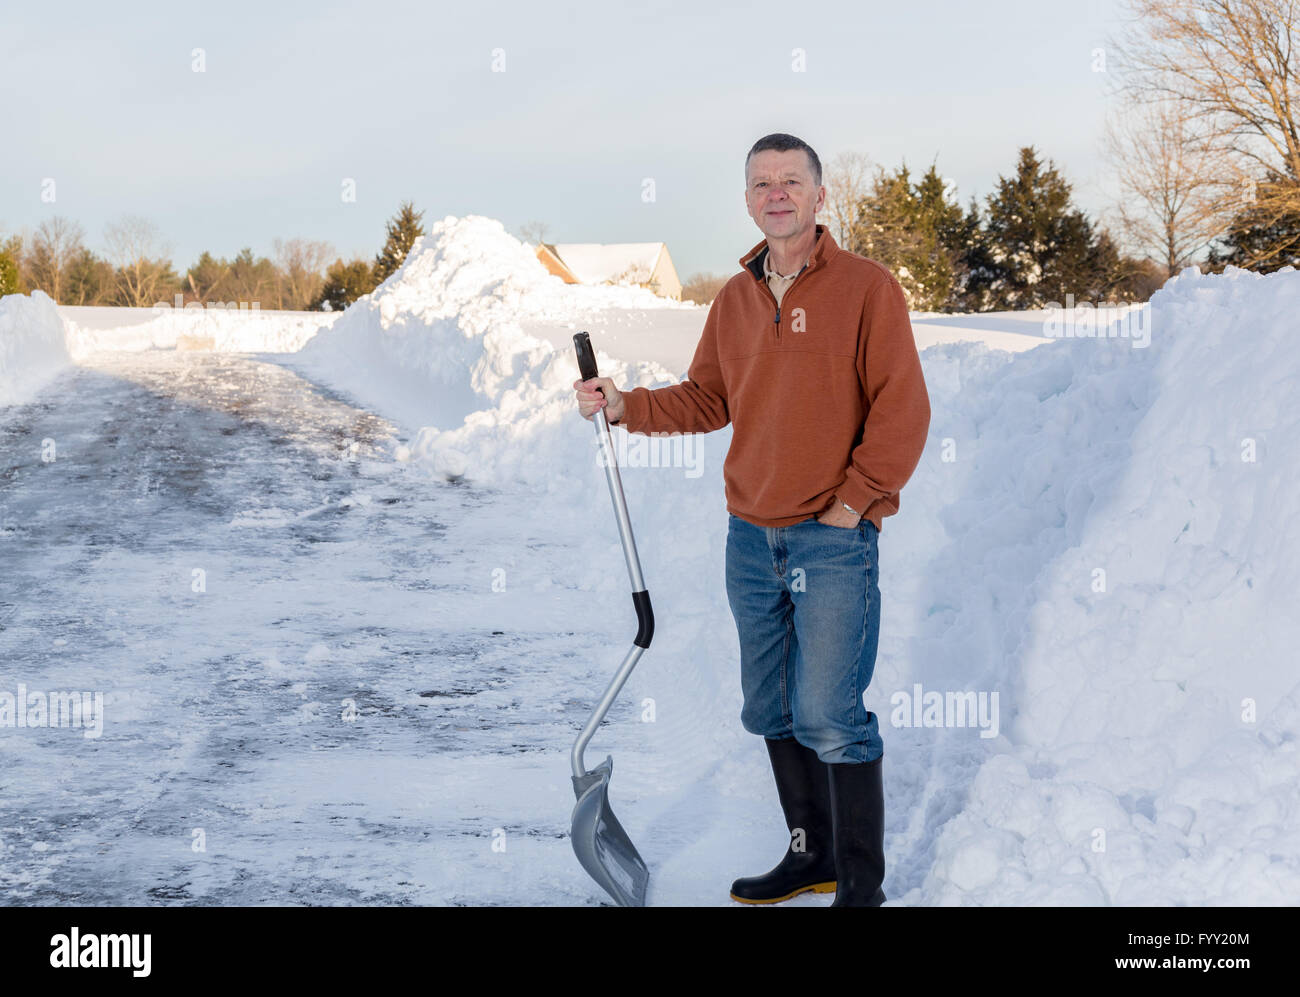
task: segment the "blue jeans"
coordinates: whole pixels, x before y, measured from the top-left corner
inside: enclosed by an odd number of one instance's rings
[[[874,672],[880,624],[876,526],[865,518],[854,528],[830,526],[811,518],[786,527],[759,527],[730,513],[726,552],[726,581],[729,603],[738,630],[741,650],[742,724],[747,731],[777,740],[794,737],[828,763],[872,762],[884,753],[876,715],[867,710],[862,699]]]

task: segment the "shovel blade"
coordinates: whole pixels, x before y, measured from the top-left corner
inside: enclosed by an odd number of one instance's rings
[[[572,817],[571,840],[578,861],[593,879],[621,906],[645,906],[649,875],[647,867],[611,809],[608,799],[608,787],[612,772],[612,755],[583,777],[572,777],[577,800]]]

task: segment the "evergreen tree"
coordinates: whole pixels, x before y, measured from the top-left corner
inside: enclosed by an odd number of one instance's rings
[[[955,269],[955,284],[947,311],[972,312],[985,310],[986,289],[992,280],[995,264],[977,199],[972,195],[968,208],[945,235],[945,242],[958,253]]]
[[[912,183],[906,164],[891,174],[877,173],[871,193],[861,202],[850,249],[888,266],[902,288],[912,310],[939,311],[951,307],[962,280],[965,230],[962,211],[956,203],[948,200],[943,180],[934,163],[918,183]]]
[[[64,295],[66,303],[74,305],[95,305],[103,303],[114,293],[114,271],[110,263],[97,257],[90,250],[83,248],[73,259],[68,270]]]
[[[319,310],[342,311],[359,298],[371,292],[376,287],[374,267],[363,259],[355,259],[349,262],[339,259],[327,269],[325,281],[318,299],[313,303],[313,308]]]
[[[187,298],[201,302],[225,300],[227,294],[226,279],[229,269],[227,261],[213,257],[209,251],[203,251],[197,261],[191,265],[186,274],[185,281],[188,291]]]
[[[1089,249],[1081,269],[1091,280],[1085,295],[1091,299],[1110,301],[1117,300],[1134,300],[1137,296],[1133,291],[1133,284],[1145,271],[1138,261],[1122,256],[1110,233],[1103,228],[1091,227],[1092,237]]]
[[[23,276],[23,238],[19,235],[14,235],[0,243],[0,294],[26,293],[27,289]]]
[[[235,304],[252,306],[255,302],[259,308],[281,308],[281,276],[275,264],[265,257],[255,257],[251,248],[244,248],[232,259],[217,258],[205,250],[185,274],[184,282],[188,299],[211,304]]]
[[[278,281],[275,265],[265,257],[255,258],[250,248],[244,248],[230,261],[227,279],[231,301],[270,308],[278,307]]]
[[[917,252],[921,241],[913,229],[915,214],[908,169],[904,164],[891,175],[882,168],[877,170],[870,193],[859,203],[857,219],[852,228],[850,247],[854,252],[880,262],[892,271],[899,270],[904,258]]]
[[[985,310],[1039,308],[1052,301],[1063,303],[1070,294],[1077,300],[1106,298],[1119,282],[1119,256],[1109,238],[1101,239],[1084,213],[1071,205],[1071,187],[1051,164],[1043,165],[1032,147],[1021,148],[1016,176],[999,179],[997,191],[988,197],[985,230],[986,260],[971,290]]]
[[[22,293],[22,284],[20,279],[18,266],[8,248],[0,249],[0,297],[7,295]]]
[[[374,281],[376,287],[400,268],[416,239],[424,234],[422,224],[423,212],[417,211],[410,201],[401,203],[398,213],[387,222],[387,239],[374,264]]]
[[[1300,268],[1300,213],[1279,213],[1263,210],[1257,197],[1234,216],[1227,232],[1212,244],[1207,259],[1209,269],[1218,273],[1229,265],[1270,274],[1288,265]],[[1277,198],[1281,188],[1292,183],[1272,174],[1263,186],[1270,200]]]
[[[914,224],[920,239],[918,251],[907,264],[916,286],[913,291],[917,310],[940,311],[951,306],[961,275],[962,245],[957,239],[962,230],[963,215],[959,205],[948,199],[944,180],[938,173],[937,164],[933,163],[913,190],[915,208]]]

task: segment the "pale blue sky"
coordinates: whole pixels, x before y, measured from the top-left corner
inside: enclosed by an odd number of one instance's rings
[[[0,232],[34,227],[53,213],[82,223],[92,248],[102,249],[104,224],[126,213],[145,215],[160,228],[181,271],[204,249],[229,256],[245,245],[269,255],[274,237],[328,239],[343,255],[376,253],[386,219],[405,197],[424,209],[426,221],[474,212],[498,218],[513,232],[530,219],[548,222],[551,242],[666,241],[683,278],[696,271],[734,272],[737,258],[762,237],[743,210],[743,158],[752,141],[769,131],[792,131],[814,146],[826,164],[841,150],[857,150],[892,168],[904,159],[921,170],[935,157],[964,204],[1013,169],[1019,145],[1034,144],[1074,182],[1078,203],[1095,214],[1108,204],[1100,138],[1109,99],[1090,53],[1119,28],[1118,0],[989,0],[983,3],[655,3],[464,3],[449,4],[91,3],[4,4],[0,23]],[[56,180],[56,203],[41,202],[42,179]],[[806,72],[791,71],[791,49],[806,50]],[[356,180],[356,203],[339,197],[344,177]],[[206,72],[190,69],[194,48],[205,49]],[[492,72],[492,50],[505,50],[505,72]],[[647,176],[657,185],[653,204],[640,197]]]

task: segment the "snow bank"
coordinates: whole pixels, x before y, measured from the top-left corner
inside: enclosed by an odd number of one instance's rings
[[[571,333],[589,327],[598,346],[600,324],[612,320],[618,323],[678,315],[703,321],[704,308],[661,298],[645,288],[569,285],[547,272],[529,247],[510,235],[499,221],[478,216],[446,217],[414,245],[404,265],[376,290],[353,304],[333,327],[309,342],[293,365],[408,424],[426,427],[417,448],[420,455],[435,460],[453,474],[464,470],[472,452],[476,479],[482,483],[517,477],[535,439],[553,437],[565,414],[558,400],[577,374],[571,347]],[[543,458],[522,473],[544,482],[553,468]],[[636,375],[673,381],[664,367],[647,363]]]
[[[62,306],[60,310],[68,326],[68,346],[75,360],[100,350],[136,351],[156,348],[229,352],[266,352],[281,353],[297,351],[321,329],[331,326],[343,313],[303,312],[244,309],[233,307],[188,307],[118,308]]]
[[[71,362],[66,344],[64,323],[54,303],[44,292],[36,290],[30,296],[17,294],[0,297],[0,406],[27,403],[61,369]]]
[[[928,772],[918,776],[912,802],[948,819],[935,839],[919,828],[913,846],[926,856],[928,872],[906,899],[930,904],[1282,904],[1300,897],[1300,678],[1295,667],[1300,625],[1293,609],[1300,572],[1300,535],[1293,469],[1300,465],[1300,364],[1293,347],[1294,317],[1300,309],[1300,273],[1261,275],[1236,270],[1214,277],[1189,269],[1153,296],[1149,306],[1151,346],[1134,350],[1126,340],[1064,340],[1000,364],[968,346],[929,351],[926,368],[936,400],[932,439],[887,549],[894,554],[895,621],[912,620],[878,675],[884,689],[982,690],[1001,694],[1001,737],[980,741],[968,730],[929,730]],[[927,738],[914,728],[904,743],[921,748]],[[896,767],[922,766],[896,752]]]
[[[1300,464],[1300,362],[1290,342],[1300,299],[1298,273],[1201,275],[1191,268],[1160,290],[1142,314],[1151,338],[1061,338],[1017,354],[970,343],[937,345],[922,354],[933,401],[932,435],[917,473],[881,537],[884,633],[868,704],[881,718],[886,750],[891,899],[923,904],[1192,904],[1293,902],[1300,893],[1300,686],[1295,667],[1300,622],[1292,609],[1300,581],[1300,530],[1293,469]],[[602,370],[622,385],[658,386],[679,380],[626,337],[613,358],[603,351],[626,309],[657,309],[671,323],[671,305],[622,289],[569,288],[541,272],[528,251],[493,221],[447,218],[409,258],[406,267],[303,350],[323,377],[421,430],[406,453],[441,474],[505,490],[500,500],[571,552],[573,576],[556,582],[593,590],[592,621],[630,622],[625,573],[591,424],[577,417],[571,384],[578,375],[574,355],[524,328],[589,329]],[[658,621],[655,646],[623,695],[654,698],[659,714],[622,792],[642,795],[622,818],[643,827],[671,808],[772,792],[761,746],[740,728],[736,641],[723,586],[725,523],[721,471],[731,430],[677,441],[675,449],[615,430],[625,488]],[[661,869],[660,884],[715,871],[720,847],[734,857],[737,836],[713,834],[705,823]],[[995,706],[982,730],[931,703],[970,696]],[[757,869],[783,834],[773,812],[774,835],[752,846]]]

